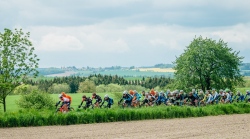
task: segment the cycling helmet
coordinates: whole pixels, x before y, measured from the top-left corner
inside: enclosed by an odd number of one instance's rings
[[[108,94],[107,93],[104,97],[104,98],[108,98]]]
[[[62,94],[58,94],[60,95],[57,97],[61,98],[62,96]]]
[[[125,90],[123,93],[123,95],[129,93]]]

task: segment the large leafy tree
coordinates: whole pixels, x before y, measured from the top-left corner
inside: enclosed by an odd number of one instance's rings
[[[201,36],[194,39],[189,46],[185,49],[184,53],[179,56],[174,63],[175,65],[174,69],[176,70],[175,75],[176,81],[175,79],[175,84],[177,88],[184,89],[198,88],[204,90],[208,90],[212,88],[220,89],[227,88],[234,89],[235,86],[240,84],[244,82],[239,68],[243,58],[239,56],[239,52],[233,51],[233,49],[227,46],[227,43],[220,39],[219,41],[214,40],[206,38],[202,38]]]
[[[35,78],[39,72],[35,69],[38,68],[38,63],[39,59],[38,59],[36,54],[34,54],[34,47],[32,47],[32,43],[29,39],[30,35],[30,33],[24,33],[21,28],[20,30],[16,29],[13,31],[9,29],[4,29],[4,33],[0,33],[0,103],[2,103],[4,107],[4,113],[6,110],[6,98],[15,88],[16,87],[22,83],[25,78],[29,75],[33,75]]]

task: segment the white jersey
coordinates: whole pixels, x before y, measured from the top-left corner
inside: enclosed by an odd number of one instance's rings
[[[64,97],[63,96],[61,100],[64,102],[69,102],[70,101],[69,98]]]

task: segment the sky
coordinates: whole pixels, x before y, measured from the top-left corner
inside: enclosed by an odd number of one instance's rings
[[[40,59],[39,64],[39,68],[75,66],[79,68],[84,67],[99,67],[122,66],[126,67],[133,66],[152,66],[160,63],[171,64],[179,56],[195,37],[200,36],[210,38],[216,40],[223,39],[234,51],[240,51],[240,56],[244,57],[243,62],[250,63],[250,0],[146,0],[0,0],[0,32],[3,32],[4,28],[14,29],[21,28],[26,32],[31,32],[30,40],[35,48],[35,52]]]

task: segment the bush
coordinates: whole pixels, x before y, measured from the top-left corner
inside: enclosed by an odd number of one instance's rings
[[[37,91],[35,91],[31,92],[32,93],[26,95],[22,95],[20,99],[15,103],[17,103],[19,107],[26,109],[37,109],[48,108],[52,108],[54,104],[54,102],[50,95],[46,93]]]
[[[38,86],[34,86],[27,84],[23,84],[15,88],[12,94],[17,95],[28,94],[34,91],[40,90],[38,88]]]
[[[55,84],[57,83],[53,84],[50,88],[49,86],[48,92],[50,93],[54,93],[58,94],[62,92],[70,92],[70,87],[67,83],[59,84]]]
[[[124,85],[123,88],[123,90],[142,90],[146,91],[147,89],[146,88],[139,85]]]
[[[107,92],[122,92],[124,90],[123,87],[117,84],[108,84],[107,87]]]
[[[96,92],[99,93],[108,92],[106,91],[107,89],[106,85],[102,84],[100,86],[99,84],[96,88]]]
[[[94,82],[88,79],[84,80],[86,81],[80,83],[79,86],[78,91],[76,92],[81,93],[89,93],[96,92],[96,87]]]

